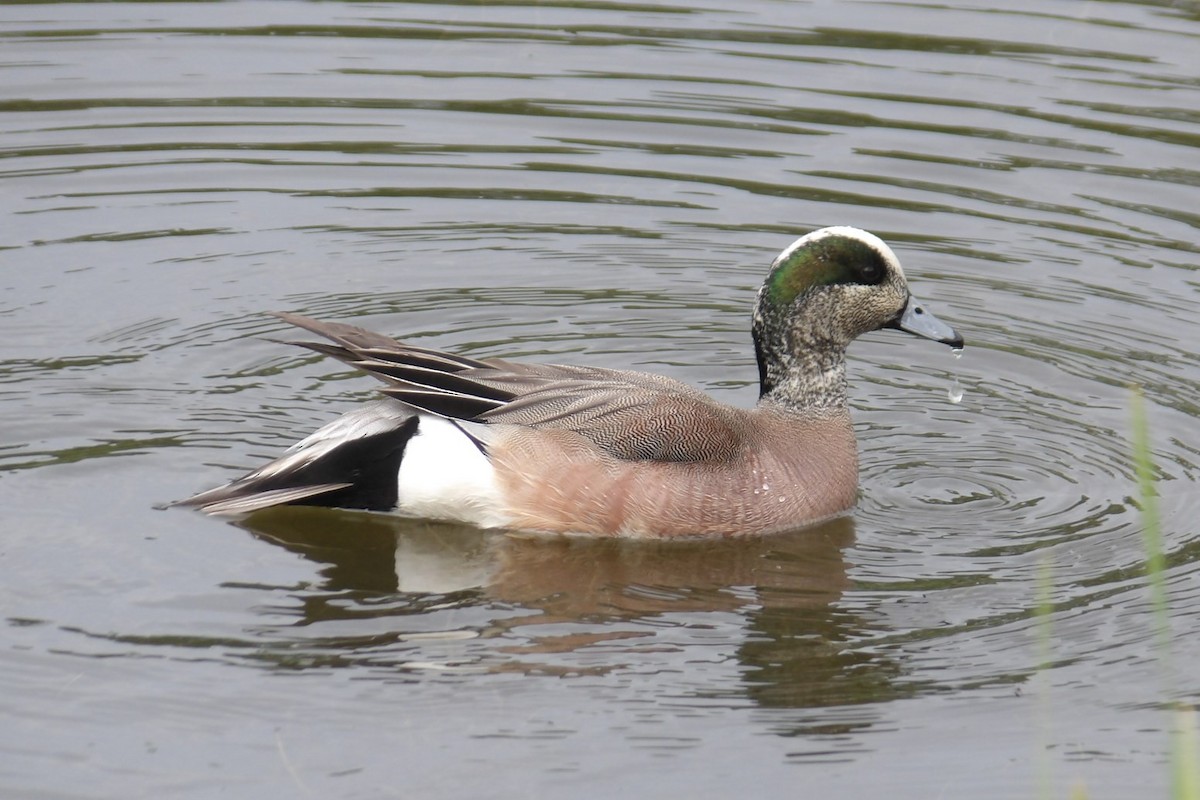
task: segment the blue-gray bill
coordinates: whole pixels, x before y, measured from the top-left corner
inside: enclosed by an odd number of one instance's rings
[[[895,328],[919,336],[943,343],[955,349],[963,349],[964,341],[961,335],[953,328],[940,320],[926,309],[916,298],[910,295],[904,308],[900,313],[887,327]]]

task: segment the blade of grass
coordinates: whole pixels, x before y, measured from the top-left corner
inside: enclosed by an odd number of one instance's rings
[[[1173,767],[1173,787],[1175,800],[1200,800],[1200,742],[1197,735],[1196,720],[1194,708],[1178,707],[1175,717],[1174,746],[1172,755]]]
[[[1050,752],[1051,733],[1050,726],[1050,669],[1053,652],[1053,629],[1051,616],[1053,612],[1052,588],[1053,584],[1053,566],[1047,553],[1038,560],[1035,610],[1037,641],[1037,673],[1040,684],[1037,701],[1038,732],[1038,756],[1037,773],[1038,797],[1042,800],[1050,800],[1053,796],[1053,773]]]
[[[1160,661],[1169,673],[1170,629],[1165,580],[1165,563],[1153,464],[1150,449],[1148,427],[1143,393],[1140,387],[1134,387],[1131,405],[1133,430],[1132,441],[1133,456],[1143,523],[1143,541],[1146,553],[1146,572],[1150,588]]]
[[[1173,800],[1200,800],[1200,763],[1194,713],[1175,699],[1174,676],[1171,661],[1171,637],[1165,574],[1166,564],[1144,398],[1141,387],[1134,387],[1131,404],[1132,418],[1132,446],[1143,524],[1143,541],[1146,552],[1146,572],[1151,593],[1158,657],[1166,683],[1167,694],[1174,709],[1171,730],[1171,779]]]

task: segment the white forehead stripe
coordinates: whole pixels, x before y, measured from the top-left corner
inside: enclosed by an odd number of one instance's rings
[[[782,251],[775,260],[773,266],[782,262],[792,255],[795,251],[809,244],[831,236],[839,236],[859,240],[878,252],[889,265],[903,277],[903,271],[900,265],[899,260],[889,246],[877,236],[867,231],[849,226],[832,226],[813,231],[798,239]]]

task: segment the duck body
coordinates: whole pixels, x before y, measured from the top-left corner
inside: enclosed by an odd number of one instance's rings
[[[727,458],[670,462],[642,459],[627,461],[594,450],[589,441],[569,432],[555,436],[555,448],[547,448],[545,438],[514,431],[493,454],[500,492],[512,516],[506,527],[562,532],[579,531],[622,536],[722,535],[786,530],[837,514],[852,506],[857,493],[857,462],[855,441],[848,415],[820,424],[771,409],[754,409],[743,416],[746,429],[735,433],[740,442]],[[766,442],[798,440],[823,443],[821,448],[782,449],[764,446]]]
[[[384,397],[350,412],[293,446],[281,457],[228,484],[181,502],[211,513],[236,514],[282,504],[326,505],[464,522],[482,527],[640,537],[753,534],[792,529],[841,513],[853,506],[857,493],[857,453],[845,392],[845,348],[857,335],[883,327],[896,327],[961,348],[962,338],[912,300],[895,254],[873,235],[851,228],[828,228],[801,238],[776,259],[756,303],[753,328],[762,394],[754,409],[736,409],[668,377],[632,371],[474,359],[410,345],[360,328],[287,314],[277,316],[328,340],[296,343],[334,357],[384,381]]]

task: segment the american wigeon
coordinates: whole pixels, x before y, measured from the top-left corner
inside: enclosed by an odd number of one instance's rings
[[[845,349],[860,334],[894,327],[960,349],[963,339],[913,299],[898,259],[883,240],[850,226],[820,229],[799,239],[777,256],[757,297],[752,326],[760,377],[760,398],[753,409],[731,407],[671,378],[633,371],[475,359],[411,345],[357,327],[280,313],[279,317],[330,341],[296,343],[346,362],[384,381],[383,398],[344,415],[292,447],[281,457],[228,484],[181,502],[215,514],[236,514],[282,504],[334,506],[460,521],[483,527],[648,537],[758,533],[794,528],[843,512],[856,501],[858,452],[846,402]]]

